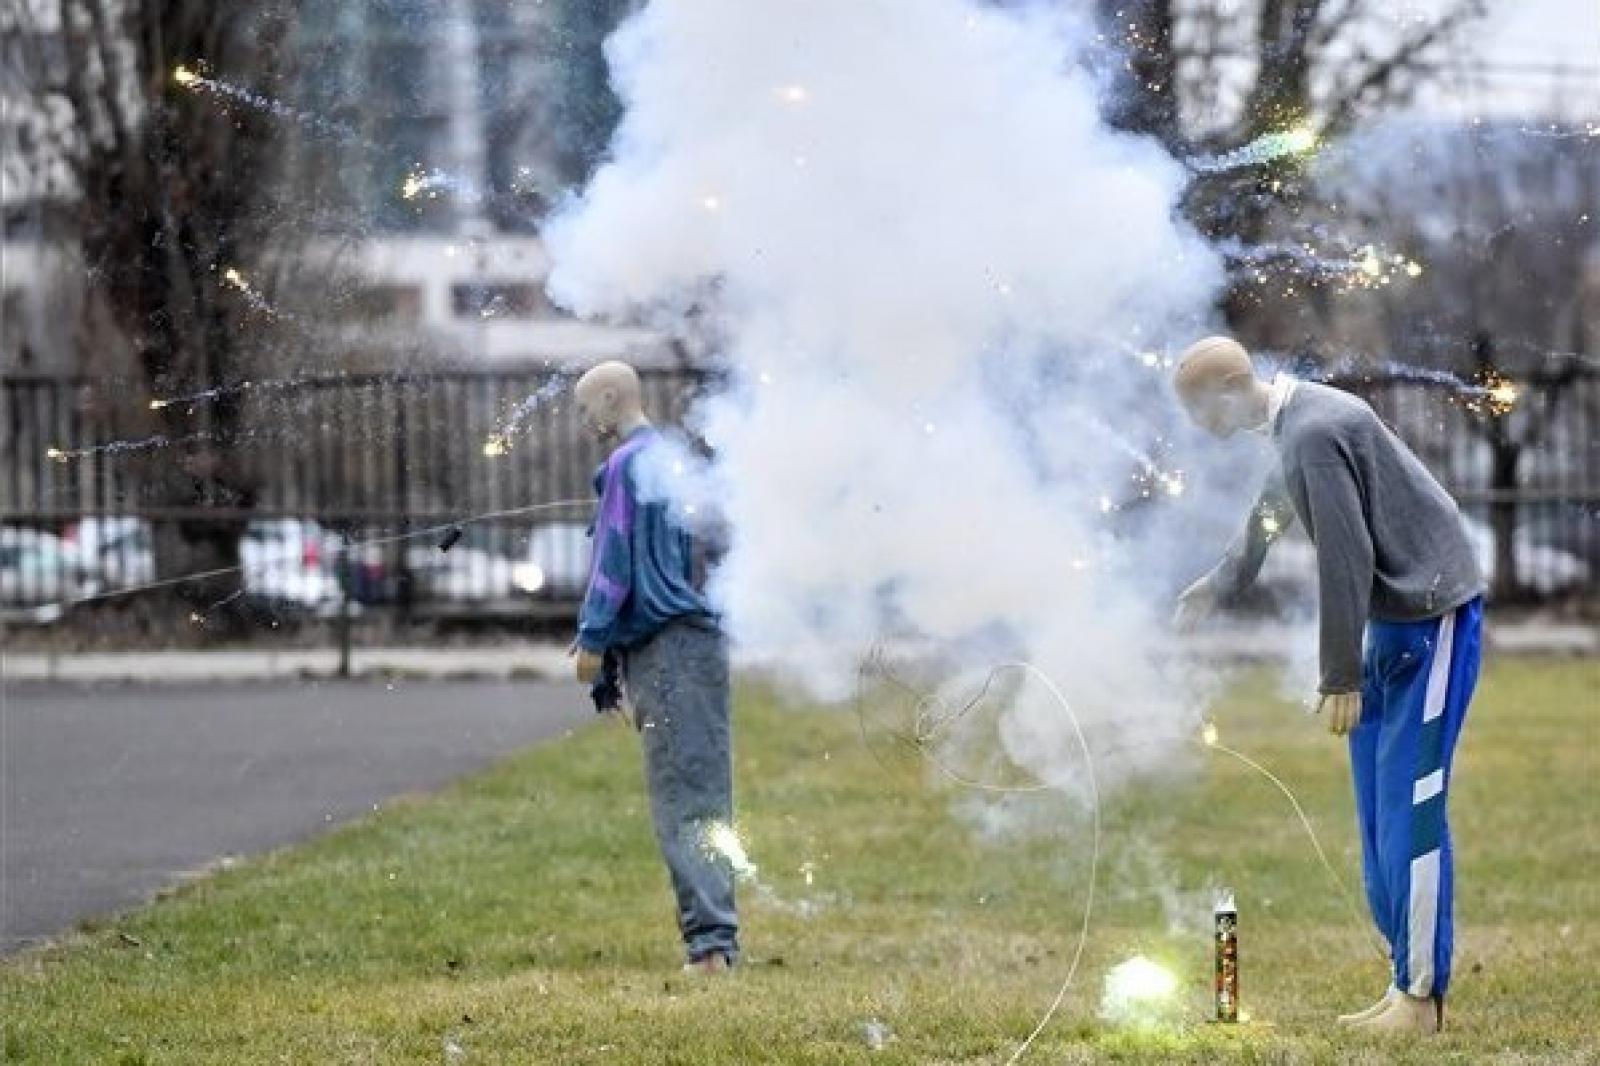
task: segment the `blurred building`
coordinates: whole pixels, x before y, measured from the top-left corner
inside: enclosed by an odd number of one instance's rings
[[[297,254],[338,285],[338,316],[375,351],[395,336],[452,364],[476,366],[581,365],[610,356],[656,365],[677,360],[675,349],[649,331],[576,322],[549,304],[544,289],[549,263],[537,230],[553,204],[581,179],[593,157],[593,101],[572,99],[604,86],[599,41],[628,4],[622,0],[355,0],[305,5],[297,53],[298,81],[282,102],[306,119],[284,124],[290,176],[285,194],[301,198],[312,230]],[[63,200],[63,179],[7,166],[0,200],[6,215],[0,259],[0,368],[63,371],[78,365],[64,310],[80,282],[66,228],[47,224]],[[14,144],[24,99],[7,93],[0,143]]]
[[[312,5],[303,28],[301,106],[348,136],[317,136],[315,127],[297,140],[297,185],[320,205],[319,236],[309,254],[339,263],[367,286],[358,302],[368,313],[405,332],[424,328],[461,361],[492,365],[548,361],[568,366],[616,355],[646,364],[672,360],[672,349],[648,331],[599,327],[570,320],[549,304],[543,291],[549,263],[536,231],[553,204],[582,177],[589,160],[575,130],[573,98],[595,89],[582,71],[600,63],[598,42],[608,23],[595,21],[595,0],[529,4],[503,0],[385,0],[381,3]]]

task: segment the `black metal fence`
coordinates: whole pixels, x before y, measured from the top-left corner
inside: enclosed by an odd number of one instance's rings
[[[0,610],[10,619],[54,620],[71,604],[105,602],[207,567],[207,540],[238,542],[238,567],[199,584],[196,618],[220,604],[248,604],[274,615],[340,616],[349,611],[396,617],[569,615],[586,578],[590,478],[603,453],[581,426],[564,379],[541,372],[484,371],[343,376],[253,383],[197,397],[148,397],[127,384],[86,378],[0,377]],[[1498,589],[1505,597],[1595,599],[1600,588],[1600,373],[1525,381],[1491,405],[1428,382],[1364,379],[1341,383],[1365,395],[1461,500],[1486,564],[1500,569]],[[659,419],[678,420],[707,379],[687,370],[645,372],[647,406]]]
[[[271,617],[339,617],[346,611],[414,616],[527,617],[571,614],[586,577],[593,473],[604,452],[580,424],[565,377],[538,372],[499,371],[361,375],[256,383],[194,397],[147,397],[126,386],[80,378],[0,377],[0,608],[13,620],[55,621],[65,605],[108,602],[172,578],[213,568],[205,549],[215,538],[239,543],[236,572],[192,583],[202,623],[209,603],[245,604]],[[643,374],[647,409],[670,422],[680,418],[705,379],[682,371]]]
[[[1600,597],[1600,371],[1590,367],[1538,374],[1516,381],[1502,380],[1492,393],[1465,391],[1447,382],[1366,376],[1333,382],[1363,396],[1441,480],[1459,502],[1496,599],[1526,603],[1555,600],[1592,603]]]

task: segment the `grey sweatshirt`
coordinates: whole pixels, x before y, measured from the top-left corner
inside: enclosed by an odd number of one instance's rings
[[[1255,579],[1271,541],[1298,516],[1316,547],[1319,580],[1321,691],[1326,694],[1360,690],[1363,634],[1366,620],[1413,621],[1441,616],[1484,592],[1484,581],[1454,501],[1399,438],[1359,398],[1327,386],[1302,381],[1284,404],[1270,430],[1281,463],[1269,478],[1244,531],[1213,575],[1222,594],[1236,594]]]

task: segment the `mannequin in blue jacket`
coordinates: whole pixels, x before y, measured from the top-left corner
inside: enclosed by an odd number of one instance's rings
[[[646,483],[653,452],[663,441],[644,413],[639,375],[627,364],[607,361],[581,377],[574,393],[585,426],[613,449],[594,477],[599,503],[594,526],[590,574],[573,649],[579,680],[595,686],[596,704],[616,700],[615,685],[620,680],[643,740],[646,780],[654,826],[672,882],[689,971],[717,972],[732,967],[740,958],[733,869],[710,845],[718,828],[731,826],[731,699],[727,648],[716,616],[694,581],[694,540],[678,507]]]

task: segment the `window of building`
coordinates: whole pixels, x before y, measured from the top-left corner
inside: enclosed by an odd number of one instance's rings
[[[394,284],[369,286],[358,290],[353,296],[350,309],[353,316],[361,318],[413,322],[421,319],[423,302],[421,289],[415,286]]]
[[[541,287],[526,283],[465,283],[452,286],[452,302],[454,314],[459,317],[496,318],[532,318],[549,312],[550,308]]]

